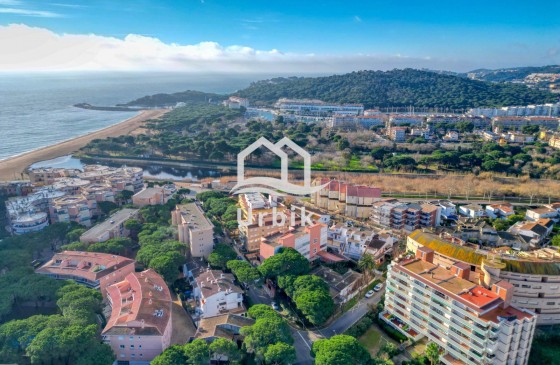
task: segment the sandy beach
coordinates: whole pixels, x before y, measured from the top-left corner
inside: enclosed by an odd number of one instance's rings
[[[144,122],[150,119],[158,118],[170,110],[167,109],[143,110],[137,115],[122,122],[105,128],[73,139],[25,153],[0,161],[0,181],[20,180],[25,169],[32,164],[39,161],[47,160],[74,153],[89,142],[95,139],[101,139],[109,137],[114,137],[129,134],[135,130],[143,126]]]

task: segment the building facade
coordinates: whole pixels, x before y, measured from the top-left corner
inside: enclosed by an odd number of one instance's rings
[[[469,280],[471,266],[463,263],[456,263],[449,267],[433,263],[433,250],[424,247],[416,250],[416,257],[393,262],[388,269],[385,309],[379,317],[413,340],[425,337],[434,342],[443,350],[439,359],[444,364],[450,365],[513,364],[526,365],[528,361],[537,318],[533,312],[511,305],[513,286],[505,280],[498,281],[488,289]]]
[[[316,223],[310,226],[304,226],[292,227],[285,233],[278,233],[262,238],[259,251],[259,256],[262,261],[276,254],[283,247],[288,247],[294,249],[304,256],[307,260],[312,261],[318,258],[318,254],[322,251],[326,251],[327,247],[327,226],[320,223]]]
[[[234,314],[241,314],[245,313],[245,308],[243,304],[243,290],[234,283],[235,281],[233,274],[226,274],[219,270],[207,270],[200,273],[195,279],[196,285],[193,292],[198,305],[197,312],[201,318],[207,318],[229,313]]]
[[[202,257],[207,258],[213,250],[213,232],[214,226],[206,216],[198,204],[194,203],[178,205],[172,213],[172,224],[178,227],[178,240],[188,245],[190,252],[193,257]]]
[[[151,269],[141,272],[133,272],[129,274],[121,281],[106,288],[106,296],[111,309],[111,315],[101,334],[103,342],[109,345],[116,356],[117,363],[125,362],[130,365],[147,365],[157,356],[170,346],[172,331],[172,300],[170,292],[163,278]]]
[[[80,237],[80,242],[87,243],[105,242],[106,241],[113,238],[117,238],[128,237],[130,233],[125,227],[125,223],[130,219],[135,219],[138,215],[138,210],[125,208],[115,213],[103,222],[96,225],[84,233]]]

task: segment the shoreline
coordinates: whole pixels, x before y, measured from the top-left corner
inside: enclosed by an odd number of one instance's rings
[[[0,160],[0,181],[5,181],[22,180],[26,169],[34,163],[59,157],[72,154],[91,141],[95,139],[101,139],[109,137],[115,137],[129,134],[135,130],[143,126],[144,122],[150,119],[159,118],[170,110],[168,109],[151,109],[149,110],[143,110],[134,116],[111,126],[51,145],[43,147]]]

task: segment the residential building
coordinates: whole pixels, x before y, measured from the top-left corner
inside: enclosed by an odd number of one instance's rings
[[[392,126],[390,127],[406,124],[410,126],[418,126],[423,124],[425,119],[424,116],[417,115],[411,114],[394,114],[389,116],[388,125]]]
[[[270,236],[274,234],[287,232],[292,221],[291,217],[294,213],[279,202],[275,196],[269,196],[267,199],[262,193],[249,193],[245,194],[239,194],[238,199],[241,218],[245,224],[239,224],[239,236],[241,241],[249,252],[259,251],[262,237]],[[282,222],[281,218],[272,216],[274,211],[286,218]]]
[[[400,127],[389,126],[391,127],[387,127],[386,132],[387,136],[392,140],[397,143],[401,143],[405,142],[406,138],[406,135],[407,127],[402,126]]]
[[[138,210],[125,208],[115,213],[103,222],[100,223],[91,228],[80,236],[80,242],[87,243],[105,242],[110,239],[115,238],[128,237],[130,233],[125,227],[126,220],[137,218]]]
[[[36,273],[43,274],[55,279],[64,280],[72,280],[78,283],[94,289],[100,289],[102,294],[106,294],[106,288],[110,285],[120,282],[129,274],[135,272],[135,262],[131,259],[115,255],[95,252],[63,251],[54,255],[52,259],[36,270]]]
[[[245,309],[243,305],[243,290],[234,283],[235,280],[233,274],[226,274],[219,270],[211,270],[209,269],[200,273],[195,279],[195,285],[193,293],[198,305],[196,309],[201,318],[207,318],[228,313],[235,314],[241,314],[245,313]]]
[[[373,126],[383,126],[385,122],[385,119],[383,115],[356,115],[340,114],[336,114],[332,117],[331,124],[331,128],[339,128],[343,129],[348,128],[354,128],[358,127],[369,128]]]
[[[172,300],[170,292],[163,278],[151,269],[140,272],[131,272],[121,281],[106,288],[108,302],[111,308],[111,314],[101,334],[103,342],[111,347],[116,357],[118,363],[123,362],[132,365],[147,365],[157,356],[170,346],[172,330]]]
[[[268,236],[262,238],[259,251],[259,256],[261,261],[278,253],[282,247],[288,247],[296,250],[310,261],[317,259],[319,252],[327,250],[327,226],[320,223],[316,223],[310,226],[299,226],[292,227],[285,233],[278,233]]]
[[[386,232],[382,231],[378,232],[360,227],[349,226],[342,224],[335,224],[328,228],[328,246],[334,251],[354,260],[359,260],[365,253],[370,254],[379,265],[384,261],[385,254],[392,253],[393,246],[396,241],[396,239]]]
[[[228,99],[223,102],[224,106],[225,106],[231,109],[240,109],[241,107],[246,108],[248,108],[250,104],[249,99],[239,97],[235,96],[230,96]]]
[[[189,203],[187,204],[177,205],[175,210],[172,213],[172,224],[178,227],[178,240],[188,245],[190,253],[193,257],[202,257],[207,258],[213,250],[213,232],[214,226],[204,214],[200,206],[196,203]]]
[[[560,324],[560,252],[553,248],[546,248],[520,253],[514,256],[498,251],[488,251],[471,247],[463,242],[443,234],[438,235],[428,231],[418,230],[407,236],[407,251],[415,252],[422,247],[431,248],[434,252],[434,264],[450,267],[455,263],[464,263],[470,266],[470,280],[479,283],[490,289],[494,283],[505,280],[513,285],[513,291],[512,304],[531,311],[538,314],[537,325],[544,325]]]
[[[132,196],[132,202],[135,207],[142,207],[152,205],[162,205],[166,203],[171,197],[175,193],[175,189],[174,185],[166,185],[164,186],[156,186],[149,188],[145,188]]]
[[[90,228],[92,223],[91,221],[93,214],[93,210],[88,203],[88,201],[83,195],[76,195],[74,196],[61,196],[63,197],[53,199],[52,204],[49,208],[49,214],[51,223],[64,222],[68,223],[72,221]]]
[[[364,110],[363,104],[345,104],[327,103],[321,100],[299,99],[290,99],[280,98],[275,105],[281,112],[290,113],[298,115],[315,116],[329,116],[335,114],[362,115]]]
[[[557,130],[559,126],[560,119],[556,117],[535,117],[513,116],[498,116],[492,118],[492,128],[499,131],[506,130],[520,130],[524,126],[529,126],[533,125],[549,129]]]
[[[380,110],[376,109],[366,109],[368,110],[364,110],[363,114],[365,115],[363,116],[373,116],[380,115],[382,114]]]
[[[459,140],[459,133],[456,131],[448,131],[446,135],[443,138],[444,141],[455,142]]]
[[[403,229],[409,231],[422,227],[434,227],[440,225],[441,221],[441,208],[437,205],[429,203],[402,203],[395,199],[386,199],[373,203],[371,219],[373,223],[383,226],[395,229]]]
[[[203,339],[209,343],[210,343],[219,338],[224,338],[236,342],[244,337],[240,333],[240,329],[243,327],[254,325],[255,320],[244,316],[228,313],[229,314],[223,314],[212,317],[202,318],[199,323],[195,336],[196,339]],[[221,361],[225,361],[227,359],[220,359]]]
[[[434,251],[426,246],[416,249],[416,257],[393,261],[389,267],[386,285],[385,311],[380,314],[380,318],[408,337],[415,341],[425,337],[434,342],[442,349],[439,359],[445,365],[472,364],[516,364],[527,365],[537,317],[533,312],[512,305],[513,286],[505,280],[497,281],[487,288],[470,279],[471,270],[470,265],[460,262],[447,266],[434,263]]]
[[[11,231],[17,235],[39,231],[49,225],[50,220],[48,214],[50,205],[54,199],[64,196],[63,192],[58,191],[47,188],[42,188],[26,196],[13,198],[6,201],[6,208]]]
[[[322,179],[318,179],[312,182],[312,186],[320,186],[328,183],[327,186],[316,193],[312,194],[311,199],[312,203],[319,208],[327,211],[344,215],[353,218],[368,218],[371,214],[371,207],[376,200],[381,197],[381,190],[378,188],[349,184],[336,180]]]
[[[532,221],[536,221],[540,219],[546,218],[553,219],[553,220],[558,218],[560,214],[559,215],[558,210],[557,210],[553,208],[545,206],[543,206],[538,208],[528,209],[526,212],[525,218],[528,220]]]
[[[485,209],[480,205],[476,204],[470,204],[468,205],[460,206],[459,209],[459,214],[469,217],[474,218],[484,217],[486,213]]]
[[[457,212],[457,208],[455,204],[449,200],[435,200],[437,201],[433,201],[429,202],[430,204],[438,206],[440,209],[440,215],[441,219],[453,220],[457,220],[458,219]]]
[[[343,274],[341,274],[325,266],[319,266],[311,272],[311,274],[322,278],[328,285],[330,294],[336,303],[340,304],[344,303],[353,298],[358,294],[361,287],[366,284],[363,279],[363,275],[350,269]]]
[[[556,135],[552,137],[551,137],[548,143],[550,147],[557,148],[555,149],[560,149],[560,135]]]
[[[542,244],[544,240],[548,237],[551,232],[554,225],[550,219],[542,218],[535,222],[518,222],[516,223],[508,229],[508,232],[521,235],[521,236],[530,237],[530,245],[533,247],[537,247]]]
[[[497,203],[488,205],[485,208],[487,216],[493,219],[500,218],[504,219],[514,214],[515,214],[512,204],[506,202]]]
[[[539,105],[517,106],[511,106],[499,108],[475,108],[469,110],[469,114],[476,115],[480,115],[488,117],[503,116],[560,116],[560,102],[555,104],[543,104]]]

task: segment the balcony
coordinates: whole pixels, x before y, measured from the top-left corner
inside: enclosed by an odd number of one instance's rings
[[[420,334],[413,329],[411,328],[405,323],[403,321],[387,312],[386,312],[382,314],[382,318],[388,323],[390,324],[404,334],[409,337],[416,339],[416,337],[420,335]]]

